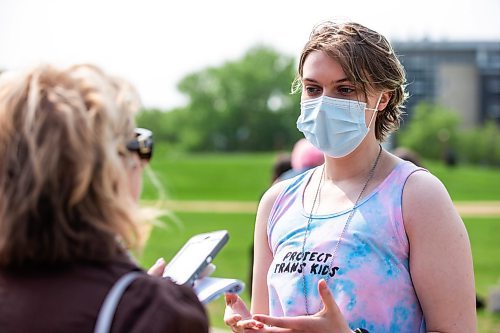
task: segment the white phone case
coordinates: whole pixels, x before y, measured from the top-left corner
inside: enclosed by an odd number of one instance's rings
[[[200,275],[203,271],[212,261],[217,254],[227,242],[229,238],[228,230],[217,230],[219,231],[210,232],[196,235],[190,238],[185,244],[169,262],[164,270],[163,277],[169,278],[179,285],[183,285],[188,284],[192,286],[194,282]]]

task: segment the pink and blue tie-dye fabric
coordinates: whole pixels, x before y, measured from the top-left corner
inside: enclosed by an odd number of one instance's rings
[[[359,203],[332,263],[332,253],[351,210],[325,215],[313,215],[310,224],[308,238],[302,253],[302,248],[309,215],[303,208],[303,194],[305,186],[315,169],[296,177],[277,199],[272,210],[268,224],[269,246],[275,256],[267,275],[270,304],[270,314],[276,316],[296,316],[306,314],[305,293],[310,313],[316,313],[322,307],[317,288],[318,281],[322,278],[326,279],[335,299],[351,328],[362,327],[373,333],[386,333],[425,332],[425,323],[409,272],[409,246],[404,227],[401,208],[403,187],[410,174],[421,169],[409,162],[399,163],[385,180],[371,193],[363,198]]]

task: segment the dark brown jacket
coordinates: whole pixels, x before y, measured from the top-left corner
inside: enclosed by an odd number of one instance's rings
[[[99,310],[106,295],[114,283],[125,273],[131,271],[142,271],[127,256],[119,256],[115,260],[105,263],[79,263],[63,268],[20,270],[0,270],[0,332],[5,333],[33,332],[64,333],[93,332]],[[198,300],[191,288],[178,286],[167,280],[144,274],[132,282],[123,295],[118,305],[110,332],[137,332],[204,333],[208,332],[208,319],[204,308]]]

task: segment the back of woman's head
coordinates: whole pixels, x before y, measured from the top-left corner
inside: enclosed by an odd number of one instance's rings
[[[0,155],[2,159],[0,166],[0,267],[61,264],[79,260],[104,260],[120,250],[117,239],[130,246],[134,244],[135,234],[132,199],[128,191],[126,175],[120,154],[124,152],[126,142],[133,137],[134,122],[133,114],[139,107],[138,98],[131,86],[120,80],[107,75],[95,66],[79,65],[62,70],[49,66],[41,66],[22,74],[3,74],[0,78]]]
[[[377,119],[375,133],[377,139],[383,140],[394,130],[398,128],[405,101],[408,95],[405,90],[406,82],[405,71],[388,40],[382,35],[360,24],[352,22],[339,23],[327,21],[315,26],[301,54],[298,69],[298,75],[294,83],[294,91],[300,90],[303,71],[303,66],[307,57],[311,52],[318,51],[324,52],[331,58],[338,62],[349,80],[360,87],[366,93],[372,93],[382,91],[388,91],[391,95],[390,101],[382,112],[377,113]]]

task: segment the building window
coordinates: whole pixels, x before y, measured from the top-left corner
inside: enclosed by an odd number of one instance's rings
[[[490,57],[490,64],[492,68],[499,69],[500,67],[500,54],[496,53],[492,53]]]
[[[500,78],[491,78],[493,79],[489,79],[486,84],[487,90],[488,92],[493,93],[500,93]]]
[[[419,80],[415,80],[410,86],[409,84],[409,89],[413,95],[424,95],[425,93],[425,86],[423,82]]]
[[[487,112],[488,118],[499,120],[500,120],[500,103],[493,103],[488,106],[488,110]]]

